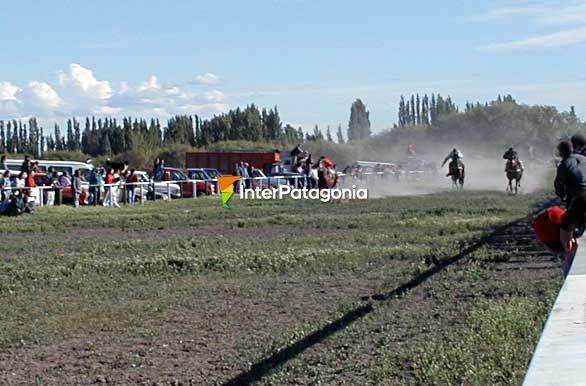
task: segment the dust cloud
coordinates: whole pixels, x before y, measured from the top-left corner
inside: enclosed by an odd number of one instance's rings
[[[440,168],[441,163],[446,155],[430,158],[437,164],[435,176],[432,172],[403,174],[398,179],[391,175],[384,176],[376,175],[364,176],[360,179],[349,177],[342,181],[342,186],[354,185],[368,188],[370,198],[377,198],[389,196],[408,196],[453,191],[451,178],[446,176],[448,169],[447,164]],[[498,154],[493,159],[483,158],[464,157],[465,174],[464,191],[478,191],[485,190],[506,192],[508,181],[504,171],[506,161]],[[553,182],[552,177],[555,172],[555,166],[552,160],[536,160],[532,161],[523,161],[524,169],[519,194],[528,193],[540,190],[553,188]]]

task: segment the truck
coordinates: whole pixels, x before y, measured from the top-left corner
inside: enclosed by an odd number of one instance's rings
[[[186,168],[211,168],[218,169],[220,172],[231,175],[236,163],[242,162],[246,162],[255,168],[262,170],[267,173],[273,164],[281,162],[281,152],[277,149],[273,150],[228,150],[197,152],[186,152]]]
[[[295,173],[290,171],[291,163],[291,159],[288,152],[282,153],[277,149],[272,150],[229,150],[198,152],[186,152],[186,169],[199,168],[214,168],[223,173],[231,175],[236,163],[246,162],[252,166],[256,170],[262,171],[264,177],[283,177],[288,184],[300,187],[304,186],[305,180],[303,174]]]

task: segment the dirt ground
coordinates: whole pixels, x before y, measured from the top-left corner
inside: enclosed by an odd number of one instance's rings
[[[465,311],[479,299],[506,297],[510,295],[541,296],[545,287],[559,284],[559,262],[552,259],[533,241],[527,220],[504,228],[495,228],[493,234],[462,249],[460,254],[421,266],[421,262],[384,256],[356,266],[306,271],[302,269],[283,272],[165,272],[158,274],[130,275],[116,271],[97,274],[77,273],[69,280],[52,283],[50,279],[2,294],[0,325],[6,334],[0,341],[0,384],[15,385],[41,384],[45,385],[134,384],[156,385],[301,384],[418,384],[413,375],[413,351],[432,337],[462,325]],[[37,259],[74,253],[79,247],[98,239],[103,243],[121,239],[138,242],[209,236],[230,238],[236,244],[240,238],[270,239],[350,237],[353,230],[303,228],[277,224],[246,228],[230,228],[219,222],[196,229],[156,229],[123,231],[105,228],[47,234],[54,244],[43,247],[43,241],[27,241],[26,234],[3,235],[3,243],[17,243]],[[478,259],[478,252],[505,251],[507,257]],[[6,251],[1,258],[9,265],[19,258],[19,251]]]

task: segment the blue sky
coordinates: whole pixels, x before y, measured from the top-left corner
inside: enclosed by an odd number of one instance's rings
[[[0,118],[38,116],[45,125],[72,115],[131,115],[167,117],[177,113],[198,113],[206,117],[249,103],[270,107],[277,105],[284,122],[305,128],[347,125],[351,102],[360,97],[370,111],[374,132],[390,127],[395,122],[400,94],[433,93],[449,94],[461,106],[468,100],[488,100],[507,92],[526,104],[549,104],[565,110],[574,104],[580,117],[586,117],[586,1],[375,1],[265,0],[261,1],[170,1],[56,1],[27,5],[22,2],[2,1],[2,22],[0,26]]]

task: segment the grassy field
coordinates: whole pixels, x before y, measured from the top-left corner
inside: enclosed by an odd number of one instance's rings
[[[302,201],[233,201],[231,210],[222,209],[218,196],[156,203],[130,208],[43,208],[34,215],[0,219],[0,384],[187,384],[438,385],[518,385],[561,281],[560,266],[533,243],[526,218],[550,198],[544,194],[512,196],[488,192],[386,198],[366,201],[325,203]]]

